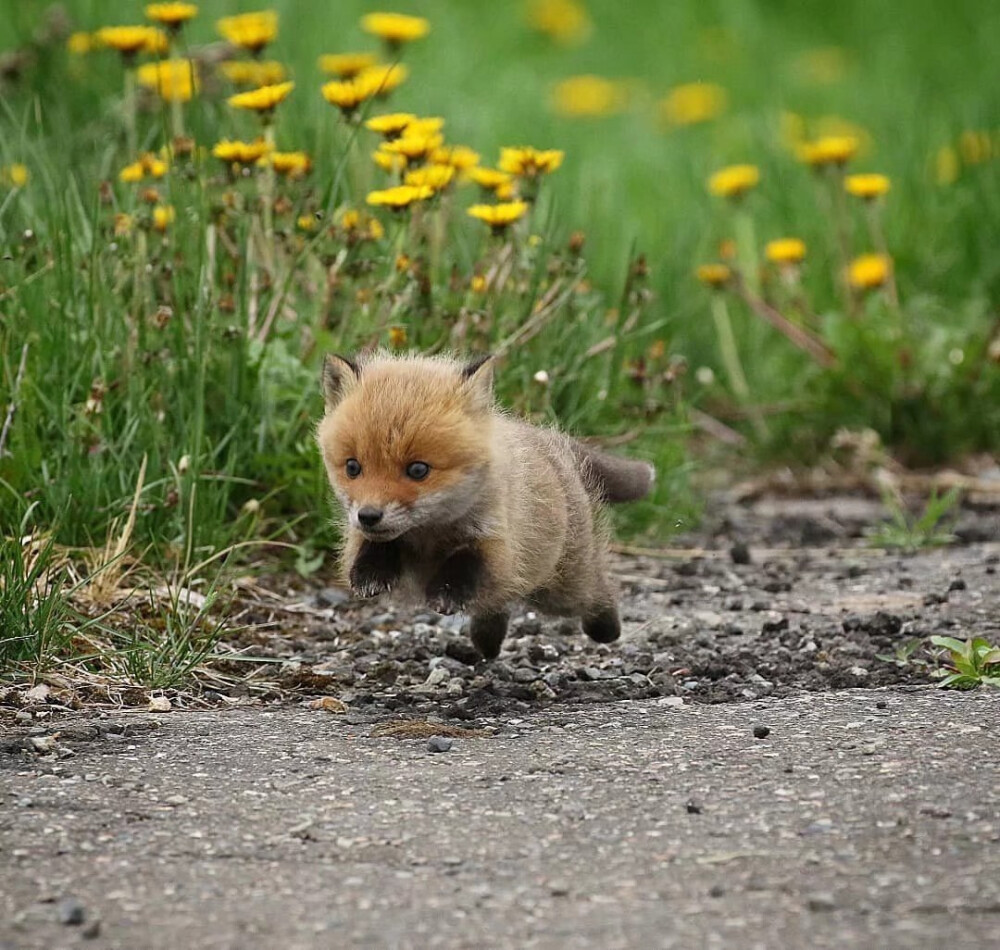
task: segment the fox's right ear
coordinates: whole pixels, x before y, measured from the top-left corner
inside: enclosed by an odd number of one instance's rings
[[[322,373],[322,387],[326,409],[332,409],[339,403],[360,378],[361,370],[357,363],[343,356],[335,354],[330,354],[325,357]]]
[[[487,410],[493,407],[493,379],[494,361],[491,353],[474,359],[463,367],[461,374],[464,386],[479,407]]]

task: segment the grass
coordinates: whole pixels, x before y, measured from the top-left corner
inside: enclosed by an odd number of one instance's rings
[[[942,528],[942,522],[954,513],[960,499],[959,491],[954,488],[942,494],[933,491],[920,515],[910,515],[900,498],[888,490],[883,490],[882,499],[889,511],[890,518],[876,527],[869,535],[869,541],[874,547],[893,548],[911,551],[949,544],[954,540],[954,534]]]
[[[117,180],[131,161],[122,64],[112,51],[68,55],[63,24],[31,4],[14,4],[0,27],[0,49],[20,50],[19,66],[0,81],[0,533],[5,541],[3,602],[25,639],[48,655],[73,653],[74,606],[46,566],[62,551],[106,551],[129,522],[127,554],[178,588],[194,582],[216,590],[215,570],[242,565],[249,551],[277,553],[303,572],[320,570],[335,542],[311,432],[321,407],[316,378],[322,353],[371,345],[500,352],[499,398],[515,410],[653,460],[661,471],[655,498],[618,513],[621,530],[662,536],[694,516],[685,443],[691,407],[739,431],[754,458],[809,462],[825,453],[837,430],[871,428],[905,462],[933,462],[1000,445],[1000,419],[980,407],[1000,404],[1000,263],[993,252],[1000,238],[1000,67],[994,53],[1000,13],[986,2],[955,0],[944,19],[929,0],[900,4],[754,4],[746,0],[698,4],[591,4],[589,41],[565,45],[528,28],[520,7],[424,1],[414,7],[432,20],[432,35],[404,50],[411,77],[384,107],[446,117],[448,142],[468,143],[493,164],[500,146],[523,143],[565,149],[565,164],[543,180],[528,219],[498,238],[463,213],[473,189],[460,189],[404,215],[380,214],[382,237],[345,229],[342,214],[388,180],[368,160],[377,136],[343,120],[319,94],[318,54],[376,46],[355,24],[368,3],[281,0],[281,34],[267,54],[286,63],[298,87],[277,109],[273,131],[281,149],[305,148],[314,165],[306,179],[287,182],[252,168],[234,175],[207,153],[176,154],[166,177],[136,185]],[[792,114],[810,136],[847,121],[862,146],[854,167],[886,172],[893,182],[875,231],[862,202],[841,203],[837,169],[822,179],[798,162],[786,146]],[[154,599],[148,644],[163,636],[183,648],[161,656],[120,640],[112,618],[100,621],[122,676],[150,684],[206,658],[210,623],[196,610]],[[187,133],[201,146],[264,132],[257,119],[225,105],[230,88],[206,70],[202,92],[179,110]],[[571,75],[610,77],[625,106],[615,114],[581,119],[552,112],[553,85]],[[669,125],[660,105],[668,89],[697,79],[726,88],[726,111],[705,124]],[[893,259],[893,282],[843,301],[842,258],[876,248],[881,234]],[[710,172],[737,161],[758,166],[761,184],[739,203],[711,197],[705,187]],[[135,126],[140,150],[158,151],[176,132],[177,111],[146,97]],[[75,30],[138,20],[133,4],[71,0],[64,6]],[[809,252],[793,283],[774,265],[758,270],[765,240],[801,236]],[[211,23],[238,5],[209,1],[183,35],[197,54],[216,37]],[[711,292],[692,273],[735,239],[737,257],[722,256],[736,279]],[[176,217],[157,230],[149,186]],[[11,169],[19,163],[31,178],[18,187]]]

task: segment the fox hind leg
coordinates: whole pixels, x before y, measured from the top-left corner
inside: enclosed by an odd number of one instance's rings
[[[617,608],[614,604],[596,605],[581,619],[584,633],[591,639],[598,643],[607,644],[617,641],[621,634],[621,624]]]
[[[507,631],[509,619],[509,612],[504,611],[488,612],[474,614],[471,620],[470,630],[471,638],[475,647],[485,659],[493,659],[498,656]]]

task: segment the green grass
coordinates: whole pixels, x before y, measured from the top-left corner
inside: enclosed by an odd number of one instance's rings
[[[933,462],[1000,446],[999,304],[1000,296],[1000,61],[1000,11],[985,0],[955,0],[944,17],[934,3],[660,3],[590,4],[590,40],[567,48],[527,29],[518,4],[416,3],[434,31],[404,54],[412,74],[388,107],[445,116],[449,141],[470,144],[493,164],[500,146],[523,143],[565,149],[565,165],[545,182],[529,223],[501,242],[463,214],[471,189],[405,225],[387,215],[383,240],[349,245],[325,228],[385,179],[368,161],[375,135],[347,127],[319,94],[318,53],[374,48],[356,24],[367,3],[283,0],[281,36],[268,54],[287,63],[298,87],[277,112],[277,144],[309,151],[316,165],[308,180],[279,187],[289,210],[277,213],[275,242],[265,239],[256,177],[226,183],[222,166],[208,155],[179,159],[157,188],[178,213],[164,237],[150,229],[139,187],[117,182],[118,170],[136,158],[125,146],[121,64],[110,50],[75,59],[45,37],[41,7],[10,1],[0,15],[0,49],[30,49],[21,78],[1,81],[0,168],[24,162],[32,178],[24,189],[0,188],[0,426],[11,402],[15,408],[0,465],[0,536],[45,531],[60,545],[101,548],[133,506],[143,458],[148,465],[135,510],[133,552],[176,577],[237,542],[282,543],[302,570],[316,570],[333,544],[325,481],[311,438],[321,406],[316,377],[323,352],[385,342],[394,326],[418,349],[500,350],[499,396],[516,411],[614,442],[660,467],[657,496],[619,514],[621,529],[663,535],[693,518],[684,441],[690,404],[744,432],[754,458],[808,462],[825,453],[836,430],[872,427],[905,462]],[[866,295],[851,314],[839,302],[837,236],[821,183],[781,144],[782,113],[799,113],[812,129],[830,115],[861,125],[870,143],[854,165],[892,176],[883,222],[899,289],[898,309],[883,291]],[[810,246],[801,285],[817,334],[835,353],[836,366],[821,367],[732,294],[724,295],[749,393],[732,391],[713,322],[711,294],[692,277],[696,264],[715,259],[721,240],[738,236],[755,256],[767,239],[798,235]],[[627,81],[628,107],[619,115],[589,119],[558,117],[549,106],[552,83],[585,72]],[[186,128],[201,145],[259,132],[256,120],[225,105],[226,89],[207,79],[203,93],[183,109]],[[711,123],[682,128],[665,127],[657,105],[671,85],[709,80],[728,89],[729,110]],[[737,233],[732,206],[705,193],[708,174],[734,161],[757,164],[763,180],[743,205],[755,239]],[[138,21],[138,5],[72,0],[65,6],[75,30]],[[139,114],[140,146],[155,151],[169,139],[171,112],[153,107]],[[214,41],[213,20],[238,5],[209,1],[184,34],[193,49]],[[837,47],[844,68],[834,83],[810,77],[810,50]],[[850,206],[845,231],[853,254],[872,249],[860,206]],[[941,147],[957,149],[956,181],[939,185],[933,168]],[[3,589],[36,614],[46,600],[24,600],[24,565]],[[471,278],[494,270],[504,275],[484,295],[470,288]],[[763,294],[795,320],[772,276]],[[970,130],[989,133],[977,155],[960,137]],[[135,217],[130,235],[114,235],[116,212]],[[312,233],[295,229],[300,213],[319,221]],[[582,255],[567,246],[576,230],[586,235]]]

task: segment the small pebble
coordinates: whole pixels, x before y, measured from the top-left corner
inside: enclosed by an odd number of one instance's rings
[[[759,724],[753,726],[753,734],[756,739],[764,739],[768,737],[770,733],[770,728],[765,725]]]
[[[75,898],[65,898],[58,903],[57,908],[57,914],[59,922],[64,925],[71,926],[81,925],[84,922],[86,913],[84,905],[80,901]]]
[[[967,589],[967,584],[965,580],[961,578],[956,578],[949,583],[948,591],[962,591]]]
[[[808,898],[807,905],[808,909],[813,912],[827,912],[836,910],[837,906],[836,902],[832,895],[823,893],[813,895]]]
[[[549,890],[551,895],[558,897],[567,896],[569,893],[569,887],[567,883],[559,880],[550,883]]]
[[[725,893],[725,889],[723,885],[716,883],[718,884],[713,884],[709,891],[709,896],[715,898],[723,897]]]
[[[442,753],[447,752],[452,748],[453,742],[451,738],[439,736],[433,736],[429,738],[427,745],[427,750],[432,753]]]
[[[86,924],[81,931],[81,936],[85,939],[94,939],[100,936],[101,926],[100,921],[95,919]]]
[[[686,803],[686,811],[690,814],[702,814],[702,806],[694,800],[688,800]]]
[[[888,709],[888,703],[884,700],[880,700],[876,703],[876,707],[881,710]]]
[[[730,555],[733,563],[740,565],[747,565],[751,563],[751,556],[749,548],[746,543],[741,541],[734,543],[730,550]]]

